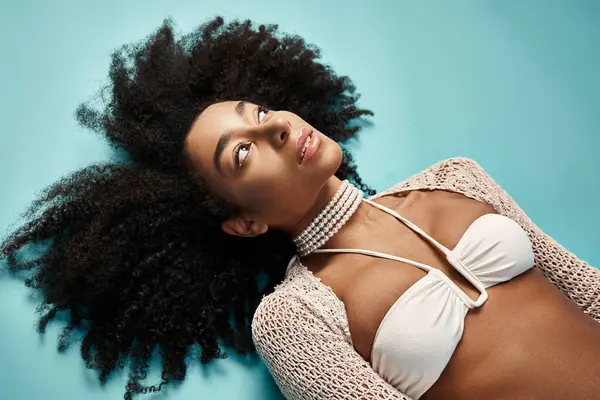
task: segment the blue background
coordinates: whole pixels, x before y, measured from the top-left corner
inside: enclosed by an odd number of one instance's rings
[[[78,127],[72,115],[79,102],[90,98],[105,80],[111,51],[124,43],[139,40],[157,28],[165,17],[172,16],[181,31],[188,31],[217,13],[229,18],[249,18],[260,23],[278,23],[283,31],[297,33],[321,47],[324,61],[331,64],[338,73],[352,77],[362,95],[361,105],[373,110],[376,115],[354,147],[362,176],[380,191],[439,160],[456,155],[473,157],[515,198],[535,222],[574,253],[594,265],[600,265],[599,159],[600,93],[600,1],[547,0],[474,1],[335,1],[313,0],[291,1],[136,1],[96,0],[1,1],[0,6],[0,192],[0,232],[5,232],[39,190],[65,173],[110,156],[107,146],[99,138]],[[120,399],[126,378],[122,373],[101,389],[94,372],[85,369],[76,344],[64,356],[56,352],[56,340],[62,324],[51,324],[45,337],[35,333],[35,304],[21,281],[2,275],[0,281],[0,399]],[[183,385],[166,390],[169,399],[260,399],[281,398],[263,364],[232,357],[207,367],[192,366]],[[162,394],[147,396],[152,399],[164,398]]]

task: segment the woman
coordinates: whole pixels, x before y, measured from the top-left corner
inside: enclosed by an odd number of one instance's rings
[[[80,123],[102,134],[129,156],[128,162],[89,167],[53,185],[32,205],[26,223],[5,240],[1,250],[11,270],[32,270],[26,285],[42,290],[40,330],[60,311],[70,310],[70,319],[58,346],[64,349],[74,328],[86,329],[81,350],[87,366],[99,370],[102,382],[131,355],[133,363],[126,395],[159,390],[171,380],[184,380],[186,369],[184,358],[191,345],[200,343],[202,363],[224,356],[217,344],[218,339],[244,353],[258,349],[285,395],[292,399],[333,398],[548,398],[554,396],[592,398],[598,383],[600,344],[600,273],[573,256],[537,229],[476,163],[465,159],[446,160],[367,201],[362,195],[374,193],[360,180],[350,154],[339,145],[359,131],[348,123],[371,112],[356,107],[357,96],[349,79],[316,62],[318,51],[297,37],[276,35],[276,26],[253,28],[249,22],[225,25],[219,17],[187,36],[176,40],[169,22],[142,44],[125,47],[114,55],[110,73],[110,94],[103,110],[85,104],[77,112]],[[157,386],[141,386],[155,345],[163,355],[162,382]],[[42,254],[27,256],[28,244],[44,243]],[[260,292],[255,281],[261,271],[267,273],[267,284]]]

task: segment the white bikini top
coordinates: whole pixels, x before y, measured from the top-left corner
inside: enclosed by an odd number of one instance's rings
[[[440,270],[427,265],[397,256],[362,249],[319,249],[314,253],[354,253],[383,258],[409,264],[424,270],[428,273],[402,294],[386,313],[376,333],[371,354],[371,367],[396,389],[418,400],[438,379],[448,363],[463,333],[465,315],[468,310],[483,305],[488,297],[486,288],[507,281],[533,267],[534,259],[531,243],[525,231],[514,221],[498,214],[484,214],[470,225],[453,250],[446,248],[414,224],[389,208],[364,198],[369,204],[395,217],[445,254],[448,262],[481,293],[474,301]]]

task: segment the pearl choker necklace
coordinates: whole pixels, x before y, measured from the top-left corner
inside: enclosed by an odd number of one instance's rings
[[[334,236],[356,211],[364,196],[363,192],[345,180],[329,203],[293,241],[299,256],[305,256],[322,247],[330,238]]]

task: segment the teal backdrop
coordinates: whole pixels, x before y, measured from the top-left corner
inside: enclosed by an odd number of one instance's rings
[[[351,76],[362,94],[361,105],[376,112],[357,142],[352,144],[363,178],[380,191],[441,159],[459,155],[475,159],[511,194],[539,226],[580,257],[594,265],[600,265],[600,210],[600,156],[600,2],[593,0],[533,0],[345,1],[134,0],[1,0],[0,9],[0,232],[6,232],[39,190],[69,172],[110,156],[107,145],[98,137],[78,127],[73,116],[77,103],[90,98],[106,79],[111,50],[149,34],[170,15],[182,32],[188,31],[216,14],[280,25],[282,31],[298,33],[321,48],[324,62],[331,64],[339,74]],[[63,325],[53,322],[44,336],[35,333],[35,303],[21,281],[2,273],[0,281],[0,400],[122,399],[126,376],[122,372],[101,388],[95,372],[85,369],[76,344],[65,354],[57,354],[56,339]],[[206,367],[192,366],[184,383],[147,399],[282,399],[263,363],[232,356]]]

